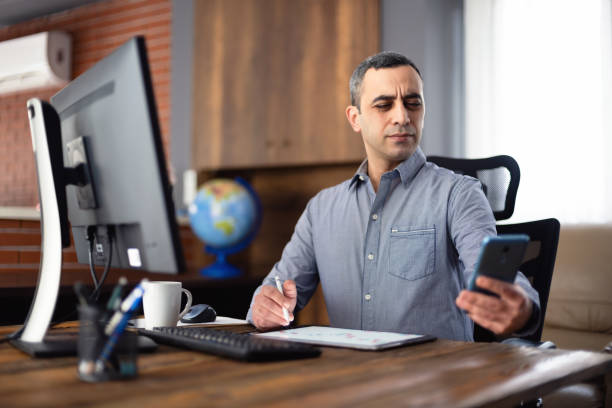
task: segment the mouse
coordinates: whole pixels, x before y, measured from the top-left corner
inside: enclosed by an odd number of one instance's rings
[[[200,323],[211,322],[215,321],[216,317],[216,311],[210,306],[206,304],[198,304],[191,307],[187,313],[179,320],[183,323]]]

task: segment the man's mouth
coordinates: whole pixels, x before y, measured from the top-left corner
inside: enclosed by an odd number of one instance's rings
[[[400,141],[405,141],[415,136],[415,134],[407,132],[404,132],[400,133],[396,133],[386,136],[389,138],[393,140]]]

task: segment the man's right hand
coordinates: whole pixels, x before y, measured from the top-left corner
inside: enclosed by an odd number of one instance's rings
[[[267,330],[283,326],[287,326],[294,318],[293,314],[297,301],[297,289],[294,280],[286,280],[283,285],[284,296],[275,286],[264,285],[260,291],[255,297],[253,305],[252,318],[254,325],[261,330]],[[285,320],[283,312],[283,306],[288,312],[290,321]]]

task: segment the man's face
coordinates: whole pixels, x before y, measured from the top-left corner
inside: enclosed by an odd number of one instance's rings
[[[369,69],[363,79],[361,88],[360,113],[357,107],[349,106],[346,113],[350,123],[355,132],[360,132],[364,141],[367,156],[369,161],[374,161],[391,169],[414,153],[421,139],[425,109],[423,94],[423,84],[417,72],[411,66],[399,66],[394,68]]]

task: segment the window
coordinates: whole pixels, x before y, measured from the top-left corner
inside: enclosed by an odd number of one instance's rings
[[[484,157],[500,154],[509,154],[517,160],[521,168],[521,179],[513,222],[555,217],[563,223],[612,223],[612,23],[611,0],[465,0],[466,119],[466,157]]]

